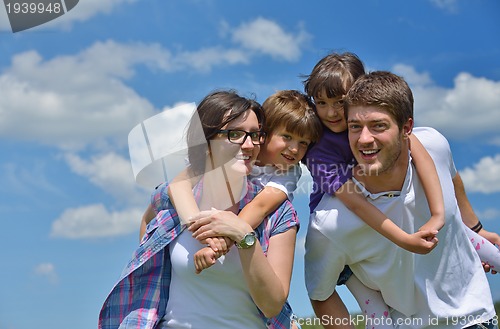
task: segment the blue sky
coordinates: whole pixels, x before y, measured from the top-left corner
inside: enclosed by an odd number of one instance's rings
[[[457,167],[461,173],[473,205],[487,229],[500,233],[500,130],[497,125],[500,120],[500,3],[494,0],[441,0],[401,1],[395,0],[313,1],[262,1],[240,2],[224,0],[80,0],[79,4],[65,15],[45,25],[15,34],[11,32],[4,6],[0,9],[0,201],[2,267],[0,285],[0,329],[61,328],[87,329],[95,327],[100,306],[138,243],[139,219],[148,202],[150,190],[135,183],[130,163],[127,144],[128,132],[143,120],[182,103],[197,102],[211,90],[232,87],[247,96],[254,94],[259,102],[278,89],[302,89],[301,75],[309,73],[316,62],[330,51],[352,51],[359,55],[369,70],[390,70],[405,77],[414,90],[416,124],[436,127],[449,139]],[[299,237],[290,300],[300,317],[312,314],[303,283],[303,243],[308,219],[307,192],[302,190],[294,201],[303,224]],[[489,276],[494,298],[500,301],[500,276]],[[351,297],[342,291],[350,310],[358,310]]]

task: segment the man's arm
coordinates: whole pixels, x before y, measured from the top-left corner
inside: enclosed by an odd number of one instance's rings
[[[453,179],[453,182],[455,190],[455,194],[462,218],[464,224],[470,228],[472,228],[478,224],[479,220],[472,207],[468,199],[466,194],[464,184],[458,172]],[[500,245],[500,236],[493,232],[488,232],[482,227],[478,234],[482,236],[494,244]]]
[[[477,226],[480,222],[471,205],[468,199],[466,194],[464,185],[462,180],[458,172],[453,179],[453,182],[455,191],[455,195],[461,215],[463,223],[468,227],[472,229]],[[483,237],[492,243],[500,246],[500,236],[496,233],[487,231],[480,225],[479,229],[476,233]],[[485,271],[489,273],[490,269],[488,265],[483,264]],[[493,274],[497,273],[496,271],[492,271]]]

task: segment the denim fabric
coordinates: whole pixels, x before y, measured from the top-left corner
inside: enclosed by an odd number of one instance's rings
[[[346,265],[343,270],[340,274],[338,279],[337,281],[337,285],[344,285],[347,281],[353,274],[353,273],[349,266],[347,265]]]

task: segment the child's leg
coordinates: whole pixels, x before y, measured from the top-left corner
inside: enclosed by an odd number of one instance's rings
[[[469,239],[473,245],[480,258],[482,262],[489,264],[491,269],[500,272],[500,250],[493,244],[473,231],[464,224],[466,233]]]
[[[385,303],[380,292],[371,289],[365,286],[355,275],[351,275],[345,284],[357,301],[366,319],[366,329],[393,329],[392,320],[389,315],[389,308]]]

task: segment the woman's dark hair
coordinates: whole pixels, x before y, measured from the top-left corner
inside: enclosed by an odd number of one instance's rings
[[[204,173],[208,141],[214,137],[225,125],[237,118],[249,110],[253,111],[256,115],[260,127],[264,126],[265,120],[264,113],[260,104],[254,100],[240,96],[233,90],[223,90],[221,91],[215,91],[209,94],[201,101],[191,119],[187,131],[188,158],[192,172],[196,176]],[[200,144],[200,140],[205,142]]]

